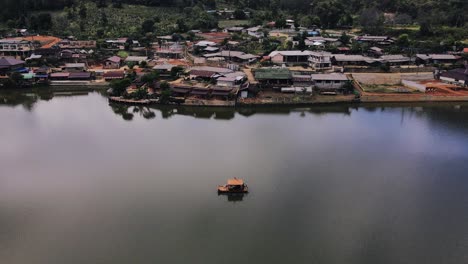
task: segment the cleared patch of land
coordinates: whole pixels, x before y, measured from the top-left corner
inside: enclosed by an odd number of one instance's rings
[[[433,73],[424,73],[360,73],[354,73],[353,76],[361,85],[362,89],[366,92],[371,93],[421,93],[418,90],[406,87],[402,84],[402,80],[418,81],[422,81],[433,80]]]
[[[218,26],[221,28],[226,28],[238,26],[243,25],[249,25],[249,20],[221,20],[218,22]]]

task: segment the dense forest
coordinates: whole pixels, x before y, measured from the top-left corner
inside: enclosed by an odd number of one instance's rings
[[[464,0],[234,0],[230,1],[212,0],[92,0],[100,7],[111,5],[120,6],[124,4],[133,4],[153,6],[169,6],[182,8],[200,5],[207,9],[229,6],[233,8],[242,9],[262,10],[271,12],[270,16],[276,16],[280,11],[289,11],[294,14],[298,13],[311,15],[315,20],[320,21],[323,25],[332,27],[337,25],[349,23],[350,17],[374,13],[397,13],[399,19],[409,21],[416,21],[421,23],[461,27],[465,26],[467,19],[468,1]],[[33,11],[42,10],[57,10],[78,5],[82,0],[4,0],[0,12],[0,18],[4,21],[10,19],[20,19]]]
[[[2,7],[0,11],[0,30],[25,27],[33,31],[45,33],[81,34],[80,37],[95,37],[112,36],[120,34],[132,35],[150,32],[158,34],[169,34],[175,31],[181,33],[191,29],[208,29],[216,27],[219,19],[205,11],[228,8],[235,11],[236,19],[246,19],[245,12],[249,12],[250,18],[246,24],[256,25],[271,21],[281,22],[288,18],[294,19],[298,25],[309,27],[315,24],[323,29],[338,28],[360,28],[364,33],[381,34],[391,26],[414,26],[419,33],[413,37],[422,37],[466,41],[467,34],[468,0],[2,0]]]

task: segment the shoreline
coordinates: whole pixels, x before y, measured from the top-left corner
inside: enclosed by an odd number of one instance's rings
[[[194,107],[225,108],[229,109],[246,108],[257,108],[280,107],[311,107],[316,106],[339,105],[348,105],[365,106],[372,105],[377,107],[380,106],[396,105],[400,104],[409,105],[442,104],[454,105],[455,106],[461,104],[468,104],[468,98],[458,98],[453,96],[448,98],[447,97],[426,99],[411,98],[407,100],[351,100],[347,101],[339,100],[333,100],[308,102],[286,103],[238,103],[234,102],[231,104],[188,104],[182,103],[178,104],[174,103],[170,104],[161,104],[156,101],[158,100],[150,99],[139,101],[123,99],[118,100],[118,99],[111,97],[107,97],[110,103],[130,105],[166,106],[185,107]]]

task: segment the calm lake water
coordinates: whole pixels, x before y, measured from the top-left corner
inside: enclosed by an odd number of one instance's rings
[[[97,93],[78,96],[42,95],[40,100],[34,95],[0,97],[1,136],[0,141],[0,264],[66,264],[181,263],[250,263],[399,264],[452,264],[468,263],[468,105],[456,108],[452,105],[365,107],[333,106],[298,109],[245,109],[239,111],[201,108],[159,109],[110,106],[105,97]],[[251,192],[243,197],[217,196],[216,186],[235,176],[246,179]]]

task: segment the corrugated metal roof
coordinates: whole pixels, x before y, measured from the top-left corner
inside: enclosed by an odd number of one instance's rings
[[[347,76],[343,74],[336,73],[332,73],[330,74],[312,74],[311,76],[314,81],[318,80],[333,81],[344,81],[348,80]]]
[[[292,75],[289,69],[285,68],[258,68],[260,69],[255,70],[255,78],[258,80],[277,79],[275,80],[282,79],[292,79]]]

